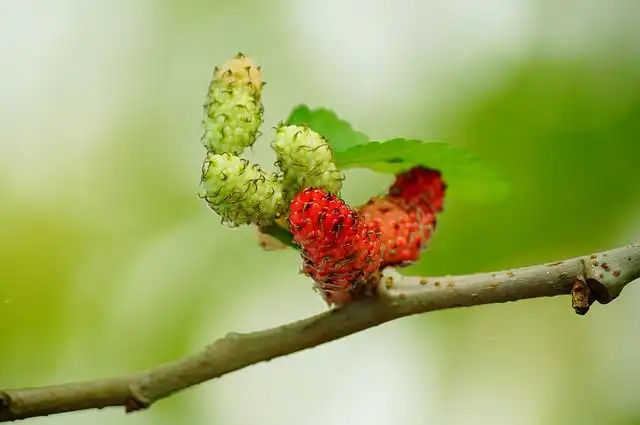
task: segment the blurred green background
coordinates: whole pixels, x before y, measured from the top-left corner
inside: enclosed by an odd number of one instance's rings
[[[510,197],[499,203],[467,203],[451,188],[431,249],[412,271],[431,275],[479,272],[571,257],[640,239],[640,36],[639,1],[460,0],[256,1],[157,1],[3,0],[0,11],[0,389],[110,376],[143,368],[187,354],[229,331],[249,331],[282,324],[326,309],[306,278],[298,274],[299,260],[294,252],[262,252],[251,228],[227,229],[196,195],[203,152],[200,142],[202,105],[213,66],[242,50],[262,65],[266,81],[264,133],[250,156],[266,164],[274,162],[269,146],[273,128],[297,103],[329,107],[375,140],[398,137],[444,140],[466,149],[501,169],[514,188]],[[157,404],[148,412],[124,417],[122,410],[90,411],[30,421],[36,424],[374,424],[640,424],[640,308],[640,285],[630,286],[609,306],[596,305],[586,317],[575,316],[566,297],[438,312],[402,320],[308,351],[242,370]],[[349,172],[344,197],[355,203],[385,189],[391,178],[361,170]]]

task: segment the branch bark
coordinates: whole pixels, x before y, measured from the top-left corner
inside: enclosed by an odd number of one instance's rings
[[[175,361],[122,377],[39,387],[0,391],[0,422],[4,422],[67,412],[116,406],[122,406],[129,412],[146,409],[155,402],[187,388],[254,364],[308,349],[402,317],[443,309],[513,301],[522,299],[572,294],[572,306],[580,314],[584,314],[595,300],[605,305],[615,299],[626,285],[640,277],[640,244],[631,244],[620,248],[558,262],[490,273],[433,278],[411,277],[402,276],[394,271],[386,271],[379,286],[379,296],[275,328],[246,334],[230,333],[199,352]]]

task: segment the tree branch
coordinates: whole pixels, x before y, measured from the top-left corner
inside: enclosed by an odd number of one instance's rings
[[[169,363],[123,377],[40,387],[0,391],[0,422],[4,422],[59,413],[121,405],[129,412],[148,408],[155,402],[179,391],[257,363],[311,348],[402,317],[442,309],[504,302],[530,298],[571,294],[574,310],[583,315],[594,301],[605,304],[616,298],[627,284],[640,277],[640,244],[632,244],[624,247],[568,260],[500,272],[436,278],[404,277],[393,271],[386,271],[379,286],[379,296],[276,328],[246,334],[230,333],[197,353]]]

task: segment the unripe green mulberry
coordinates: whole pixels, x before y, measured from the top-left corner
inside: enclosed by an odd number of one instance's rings
[[[328,143],[317,133],[307,127],[292,125],[281,125],[276,130],[276,136],[272,146],[276,153],[277,159],[277,164],[283,173],[283,187],[285,191],[285,197],[288,201],[301,190],[312,186],[339,195],[344,177],[342,173],[338,170],[333,161],[333,153]]]
[[[247,160],[227,153],[221,154],[208,153],[203,166],[201,182],[202,189],[200,194],[206,201],[211,209],[215,211],[222,219],[223,223],[233,226],[237,226],[245,224],[254,224],[261,226],[270,224],[287,209],[287,204],[284,203],[281,185],[273,174],[267,174],[256,164],[252,164]]]
[[[250,58],[240,54],[224,63],[220,68],[216,67],[208,91],[207,101],[205,105],[205,117],[203,123],[205,131],[203,142],[208,151],[215,153],[230,153],[237,155],[254,143],[258,135],[258,131],[263,119],[263,106],[261,102],[261,93],[264,84],[260,69]]]

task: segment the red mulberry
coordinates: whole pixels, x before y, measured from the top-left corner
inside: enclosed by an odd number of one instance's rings
[[[335,195],[318,188],[308,188],[296,195],[290,205],[289,221],[294,241],[300,246],[303,259],[303,271],[315,281],[317,287],[329,304],[342,305],[353,300],[354,296],[380,268],[382,261],[381,241],[378,234],[362,220],[361,216]]]
[[[409,203],[421,208],[426,212],[437,213],[442,212],[446,186],[439,171],[418,166],[398,175],[389,190],[389,195],[404,198]]]

